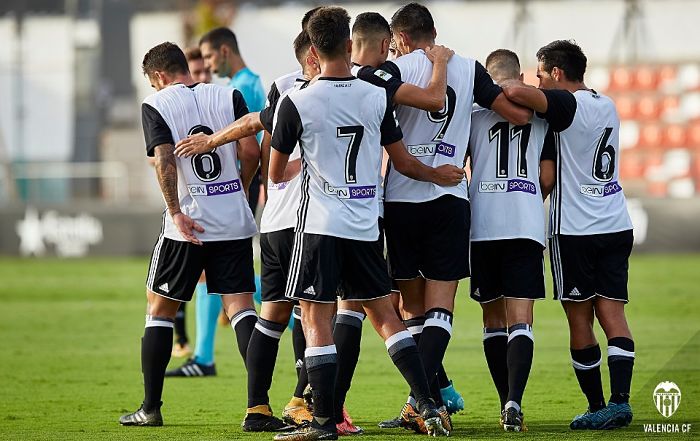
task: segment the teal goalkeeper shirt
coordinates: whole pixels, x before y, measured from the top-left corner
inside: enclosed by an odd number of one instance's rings
[[[265,102],[266,100],[264,88],[259,76],[246,67],[234,74],[229,83],[229,86],[237,89],[241,92],[250,112],[260,112],[265,106]],[[258,143],[262,138],[262,131],[257,134]]]

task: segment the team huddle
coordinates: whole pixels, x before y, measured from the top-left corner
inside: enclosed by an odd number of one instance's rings
[[[507,431],[525,431],[522,404],[534,353],[533,313],[535,300],[545,299],[544,248],[549,244],[555,298],[561,301],[569,326],[572,366],[589,408],[570,422],[571,429],[608,429],[628,426],[633,418],[629,400],[635,348],[626,319],[628,261],[633,244],[632,227],[619,179],[619,119],[612,100],[585,86],[586,57],[575,43],[558,39],[537,51],[539,88],[523,84],[518,55],[504,48],[493,51],[483,65],[434,43],[437,33],[429,10],[414,2],[397,9],[389,24],[379,13],[358,14],[350,30],[350,16],[341,7],[320,7],[307,12],[292,46],[301,68],[274,81],[264,110],[251,113],[239,90],[194,82],[182,51],[171,42],[155,46],[144,56],[143,71],[157,92],[145,99],[142,108],[147,154],[152,157],[166,205],[161,234],[154,248],[147,280],[148,309],[141,353],[145,395],[141,408],[120,418],[121,425],[162,426],[161,395],[172,344],[174,319],[181,302],[189,302],[202,270],[206,271],[208,292],[220,294],[248,373],[248,406],[242,430],[276,432],[275,440],[322,440],[363,433],[351,422],[344,405],[358,359],[363,321],[368,317],[411,392],[397,417],[378,424],[383,428],[403,427],[434,436],[451,434],[451,414],[464,407],[442,365],[452,333],[454,303],[459,281],[471,276],[470,295],[483,309],[483,349],[500,401],[500,425]],[[274,416],[268,399],[280,340],[292,313],[303,330],[302,353],[297,356],[298,386],[281,419]],[[251,306],[254,281],[252,237],[258,232],[246,193],[260,166],[267,196],[260,227],[262,305],[258,315]],[[601,349],[593,332],[596,317],[607,338],[610,396],[606,403],[601,380]],[[548,238],[543,204],[550,197]],[[304,400],[301,392],[308,383],[310,399]],[[254,135],[263,130],[261,145]]]

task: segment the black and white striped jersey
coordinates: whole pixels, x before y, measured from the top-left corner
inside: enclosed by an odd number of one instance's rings
[[[378,239],[379,192],[382,146],[402,140],[402,134],[394,117],[391,105],[384,90],[354,77],[342,78],[321,77],[316,82],[301,90],[292,92],[281,101],[272,137],[272,148],[291,155],[298,141],[302,158],[301,198],[296,231],[356,240],[371,241]]]
[[[300,193],[300,177],[299,175],[288,181],[275,184],[268,180],[267,186],[268,196],[262,215],[260,229],[261,233],[267,233],[292,228],[296,225],[297,218],[296,216],[299,205]],[[309,82],[303,78],[301,70],[279,78],[274,82],[268,97],[269,105],[261,113],[261,121],[268,132],[272,134],[280,101],[291,92],[305,87]],[[298,144],[290,156],[289,161],[300,159]]]
[[[245,194],[239,173],[235,142],[208,153],[200,154],[187,158],[176,157],[178,176],[178,192],[181,211],[204,227],[205,232],[196,234],[201,241],[218,241],[248,238],[256,234],[257,228]],[[192,134],[203,132],[209,134],[223,128],[248,112],[244,99],[238,90],[210,84],[197,84],[189,87],[182,84],[174,84],[147,97],[142,104],[142,120],[148,156],[153,156],[155,147],[162,144],[174,144]],[[174,224],[170,215],[166,213],[165,218],[164,236],[169,239],[185,241]]]
[[[475,101],[483,107],[490,108],[493,101],[503,90],[494,84],[484,67],[474,60],[455,55],[448,61],[446,103],[442,111],[430,112],[402,105],[396,106],[396,115],[404,133],[404,141],[409,153],[428,166],[435,167],[446,164],[454,165],[461,168],[465,163],[471,120],[472,107]],[[390,91],[395,89],[403,82],[426,88],[430,81],[433,66],[423,50],[418,49],[411,53],[400,57],[394,61],[382,64],[381,69],[362,68],[358,73],[364,79],[378,85],[382,85]],[[401,174],[390,167],[387,173],[385,188],[385,202],[423,202],[433,200],[448,194],[464,199],[468,198],[466,177],[459,185],[452,187],[443,187],[430,182],[416,181]]]
[[[554,147],[548,144],[548,150],[544,151],[544,140],[549,127],[559,130],[567,129],[576,108],[576,101],[570,92],[561,90],[544,90],[549,105],[547,112],[540,117],[533,117],[527,125],[515,126],[493,111],[476,106],[473,112],[469,147],[472,176],[469,191],[471,206],[471,228],[470,233],[472,241],[484,241],[510,239],[530,239],[545,245],[545,216],[539,178],[540,160],[555,159]]]
[[[626,206],[626,200],[619,181],[619,159],[620,154],[619,133],[620,122],[613,100],[592,90],[578,90],[573,94],[577,104],[575,115],[569,127],[561,132],[551,131],[546,140],[553,143],[557,154],[556,182],[550,202],[550,234],[581,235],[588,235],[618,232],[632,229],[632,224]]]

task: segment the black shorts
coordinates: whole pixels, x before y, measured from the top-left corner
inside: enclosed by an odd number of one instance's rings
[[[379,238],[377,244],[379,248],[382,255],[384,256],[386,255],[385,248],[385,241],[384,222],[383,217],[379,217],[378,221],[379,229]],[[395,279],[390,276],[391,280],[391,291],[398,293],[400,292],[398,285]],[[389,273],[390,275],[390,270]]]
[[[263,302],[293,301],[285,296],[285,292],[294,239],[294,232],[292,228],[283,230],[260,234],[261,262],[261,297]]]
[[[469,276],[469,248],[470,208],[469,201],[450,195],[445,195],[434,200],[420,203],[394,202],[385,202],[385,211],[384,224],[386,231],[389,267],[392,278],[399,280],[407,280],[423,277],[427,279],[442,281],[456,281]]]
[[[585,301],[597,296],[628,303],[628,295],[627,284],[628,280],[629,258],[633,245],[633,230],[627,230],[621,232],[583,236],[565,235],[554,235],[550,240],[550,255],[554,285],[555,299],[566,301]]]
[[[256,291],[253,261],[252,238],[236,240],[205,242],[201,245],[165,238],[161,236],[155,246],[150,263],[147,281],[147,289],[161,296],[183,302],[190,301],[202,271],[206,270],[207,286],[209,293],[226,294],[252,293]]]
[[[290,267],[286,296],[294,299],[325,303],[334,303],[338,297],[344,300],[371,300],[389,295],[391,288],[386,262],[376,241],[363,241],[306,233],[297,233],[295,237],[294,250]]]
[[[471,276],[471,297],[479,303],[486,303],[504,297],[509,298],[534,300],[545,298],[544,267],[543,246],[536,241],[529,239],[510,239],[506,240],[480,241],[472,241],[470,254]]]

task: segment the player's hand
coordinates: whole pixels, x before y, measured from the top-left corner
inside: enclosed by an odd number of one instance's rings
[[[441,62],[448,62],[453,55],[454,55],[454,51],[444,46],[439,45],[435,45],[425,51],[427,57],[432,63]]]
[[[197,154],[206,153],[211,151],[214,149],[210,145],[211,136],[203,133],[197,133],[179,141],[177,144],[174,152],[177,157],[189,157]]]
[[[438,185],[443,186],[455,186],[459,184],[465,177],[465,173],[464,169],[449,164],[445,164],[434,169],[434,178],[433,182]]]
[[[192,218],[180,212],[172,216],[173,222],[185,240],[186,240],[197,245],[203,245],[202,241],[195,236],[195,232],[202,233],[205,231],[203,227],[196,222]]]

